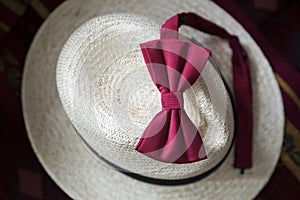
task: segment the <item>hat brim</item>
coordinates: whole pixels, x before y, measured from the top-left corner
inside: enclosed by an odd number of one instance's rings
[[[283,136],[284,115],[282,102],[278,85],[268,62],[258,46],[248,34],[230,15],[210,1],[196,1],[180,3],[169,0],[165,1],[153,0],[139,2],[105,1],[94,0],[86,4],[76,0],[65,2],[49,16],[38,32],[32,44],[26,59],[23,79],[22,92],[23,113],[29,138],[36,155],[48,173],[61,188],[74,199],[180,199],[213,199],[230,197],[232,199],[251,199],[260,191],[270,178],[279,157]],[[156,20],[161,23],[169,17],[181,11],[184,3],[185,11],[192,11],[204,16],[225,28],[230,32],[237,34],[248,52],[251,63],[251,74],[252,78],[254,118],[253,159],[253,167],[241,176],[238,170],[233,168],[233,151],[228,158],[216,172],[206,178],[192,184],[177,186],[159,186],[135,180],[121,173],[101,162],[88,152],[72,126],[61,104],[56,87],[55,77],[56,65],[58,57],[63,45],[72,32],[84,22],[96,16],[110,13],[123,12],[130,12],[147,16]],[[193,37],[201,38],[201,42],[214,52],[214,58],[219,65],[228,82],[231,83],[231,54],[227,42],[217,38],[206,35],[193,35]],[[186,33],[190,34],[192,30],[186,29]]]

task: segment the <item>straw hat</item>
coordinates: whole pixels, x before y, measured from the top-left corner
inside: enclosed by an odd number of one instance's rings
[[[24,116],[29,138],[36,154],[47,172],[66,193],[75,199],[215,199],[219,198],[242,199],[251,199],[260,191],[270,178],[279,156],[283,134],[283,109],[279,89],[269,64],[259,48],[242,27],[226,13],[210,1],[204,1],[184,3],[165,1],[156,1],[131,2],[113,1],[103,2],[94,0],[84,4],[77,1],[68,1],[64,3],[50,15],[36,35],[27,57],[23,80],[22,97]],[[226,28],[229,32],[237,34],[245,47],[251,60],[254,118],[253,159],[253,167],[242,176],[233,166],[233,153],[231,149],[234,121],[230,99],[221,78],[210,62],[205,65],[198,80],[184,95],[184,109],[201,134],[207,154],[207,160],[184,164],[164,163],[143,155],[134,149],[143,131],[154,115],[161,109],[159,94],[151,80],[138,45],[143,42],[158,39],[160,25],[171,16],[185,10],[195,12]],[[231,67],[231,52],[226,41],[186,28],[181,33],[194,38],[213,51],[213,55],[230,87],[232,82]],[[209,174],[187,184],[172,185],[172,181],[192,179],[207,172]],[[148,179],[153,180],[165,180],[164,184],[149,183]],[[129,11],[131,14],[110,14]],[[132,172],[139,176],[132,176]]]

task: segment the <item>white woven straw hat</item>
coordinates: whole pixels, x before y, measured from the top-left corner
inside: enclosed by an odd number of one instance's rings
[[[279,89],[268,62],[257,45],[244,29],[224,11],[210,1],[196,1],[183,3],[167,1],[106,1],[95,1],[86,2],[72,1],[65,2],[50,15],[38,32],[27,56],[22,89],[22,97],[24,116],[29,138],[35,152],[46,171],[63,190],[74,199],[200,199],[251,199],[260,191],[270,178],[278,159],[282,143],[284,114]],[[251,71],[253,94],[254,124],[253,147],[253,167],[243,175],[233,167],[233,152],[231,148],[233,137],[234,121],[230,98],[219,74],[212,66],[212,62],[207,62],[198,80],[184,95],[184,109],[201,134],[207,154],[206,160],[185,164],[164,163],[145,156],[134,149],[143,131],[154,115],[161,109],[159,93],[151,80],[138,44],[159,38],[159,29],[161,24],[174,14],[183,11],[193,11],[207,18],[239,36],[249,55],[251,62]],[[218,64],[230,88],[232,87],[231,62],[231,51],[226,41],[185,27],[180,33],[194,38],[213,51],[214,59]],[[191,179],[202,174],[202,179],[185,184],[158,184],[147,182],[147,178],[171,181]],[[136,177],[130,173],[137,173]]]

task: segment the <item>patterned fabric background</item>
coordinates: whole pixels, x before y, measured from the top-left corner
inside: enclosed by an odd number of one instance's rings
[[[0,154],[1,158],[0,173],[0,199],[18,199],[23,200],[51,199],[64,200],[69,198],[49,177],[39,163],[32,150],[28,140],[23,120],[20,95],[22,72],[27,51],[36,32],[46,18],[63,0],[0,0]],[[214,0],[221,6],[235,17],[249,32],[256,40],[272,63],[282,63],[281,67],[274,68],[279,83],[287,104],[291,106],[286,109],[286,116],[285,143],[282,151],[282,155],[274,174],[268,184],[256,199],[299,199],[300,193],[300,117],[298,113],[300,112],[299,89],[294,86],[299,77],[300,63],[300,11],[300,0],[226,0]],[[291,70],[287,67],[291,64],[295,68]]]

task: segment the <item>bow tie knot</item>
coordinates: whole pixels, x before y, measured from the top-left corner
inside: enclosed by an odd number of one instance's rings
[[[167,92],[165,93],[161,93],[161,97],[162,109],[165,110],[175,109],[179,109],[183,108],[183,92]]]

